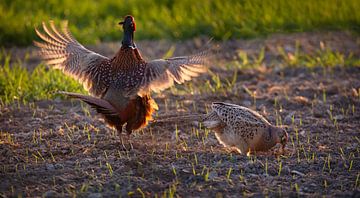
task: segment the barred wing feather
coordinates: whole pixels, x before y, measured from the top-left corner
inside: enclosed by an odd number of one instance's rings
[[[42,26],[45,33],[40,32],[38,29],[35,29],[36,33],[44,41],[42,42],[33,41],[35,45],[40,48],[40,54],[47,64],[52,66],[55,68],[60,69],[66,74],[81,82],[84,86],[92,95],[99,96],[104,94],[109,85],[111,71],[110,63],[108,58],[87,49],[76,40],[71,34],[66,23],[65,22],[61,32],[55,26],[53,21],[49,21],[50,29],[43,22]]]
[[[206,67],[209,63],[209,51],[205,51],[194,55],[189,56],[175,57],[167,59],[158,59],[148,62],[144,72],[144,76],[140,85],[140,91],[136,94],[141,95],[149,91],[159,92],[173,85],[175,82],[179,84],[183,83],[190,80],[194,77],[197,77],[198,75],[207,71],[207,67]]]

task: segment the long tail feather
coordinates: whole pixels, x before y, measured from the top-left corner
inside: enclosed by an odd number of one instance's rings
[[[181,116],[175,115],[165,115],[156,117],[153,121],[154,122],[160,123],[161,122],[170,122],[187,121],[198,121],[202,122],[206,116],[206,114],[195,114],[190,115],[179,115]]]
[[[72,98],[74,98],[79,99],[88,104],[92,107],[99,113],[106,115],[116,115],[117,113],[116,109],[107,101],[102,99],[86,95],[78,94],[79,93],[75,93],[60,91],[56,93],[58,93],[66,95]]]

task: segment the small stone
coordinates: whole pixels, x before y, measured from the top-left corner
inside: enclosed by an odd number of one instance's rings
[[[251,178],[257,178],[258,180],[259,176],[260,175],[253,174],[251,173],[247,175]]]
[[[338,120],[343,120],[345,117],[342,115],[337,115],[333,117],[335,118],[333,119]]]
[[[324,117],[324,112],[323,112],[320,110],[315,108],[313,112],[314,117],[316,118],[320,118]]]
[[[50,171],[53,171],[55,168],[56,167],[52,164],[46,164],[46,169]]]
[[[211,180],[217,177],[218,177],[218,176],[217,172],[213,171],[212,170],[209,174],[209,177],[207,177]]]
[[[294,101],[301,104],[306,105],[310,103],[308,98],[301,96],[295,96],[294,98],[293,96],[293,101]]]
[[[360,93],[359,94],[360,91],[360,87],[358,92],[355,88],[352,88],[352,96],[355,97],[359,97]]]
[[[305,137],[305,131],[303,129],[302,132],[301,130],[299,134],[303,137]]]
[[[88,198],[102,198],[103,197],[101,193],[90,193],[88,196]]]
[[[305,176],[305,174],[295,170],[292,170],[291,173],[294,174],[301,176],[301,177]]]
[[[57,103],[59,103],[63,101],[61,98],[62,97],[57,96],[59,97],[57,97],[54,99],[52,100],[55,101]]]
[[[288,175],[291,171],[289,167],[290,166],[285,165],[282,169],[281,174]]]
[[[58,197],[58,193],[54,192],[56,191],[50,190],[46,192],[42,195],[42,197],[47,198],[49,198]]]
[[[190,170],[182,169],[183,172],[187,173],[191,173],[191,171]]]
[[[251,105],[251,101],[248,100],[244,100],[242,103],[242,105],[247,106],[245,107],[250,107]]]
[[[293,111],[289,113],[284,119],[284,124],[291,125],[289,124],[293,124],[292,123],[293,116],[295,116],[295,111]]]
[[[61,164],[55,164],[55,168],[58,169],[63,169],[65,167]]]

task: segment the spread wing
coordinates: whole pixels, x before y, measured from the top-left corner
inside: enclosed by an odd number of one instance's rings
[[[196,77],[200,74],[207,71],[207,65],[209,65],[209,60],[210,54],[209,50],[193,55],[189,56],[175,57],[167,59],[158,59],[148,62],[146,67],[144,71],[144,77],[142,80],[138,94],[141,95],[149,91],[159,92],[173,85],[175,82],[179,84],[192,79],[190,78]]]
[[[42,25],[44,32],[43,34],[35,28],[37,35],[44,41],[42,42],[33,41],[35,45],[40,48],[40,54],[47,64],[52,66],[55,68],[60,69],[66,74],[71,76],[83,84],[86,90],[89,90],[90,93],[96,96],[102,95],[108,87],[110,79],[110,64],[108,58],[87,49],[76,40],[70,33],[66,23],[63,24],[62,31],[60,31],[56,28],[53,21],[50,21],[50,30],[44,22]]]

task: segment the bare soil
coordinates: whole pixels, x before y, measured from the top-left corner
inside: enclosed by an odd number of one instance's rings
[[[199,113],[205,113],[213,101],[220,101],[233,103],[249,107],[258,111],[272,123],[288,125],[290,140],[283,155],[278,155],[274,150],[249,156],[239,154],[221,146],[216,139],[213,133],[191,122],[170,123],[152,123],[146,128],[133,134],[129,137],[119,135],[113,130],[104,125],[103,121],[86,105],[76,101],[56,99],[52,101],[35,101],[27,105],[17,104],[0,107],[0,197],[22,196],[67,197],[76,195],[82,197],[112,197],[116,196],[149,197],[159,196],[196,197],[238,197],[242,195],[260,197],[268,195],[275,196],[294,196],[303,195],[316,197],[323,195],[334,197],[360,197],[360,67],[312,68],[267,66],[279,57],[275,46],[282,46],[289,51],[293,51],[296,41],[300,42],[301,50],[309,54],[314,53],[324,44],[334,50],[360,57],[359,37],[346,33],[305,33],[291,35],[277,35],[267,38],[252,40],[228,41],[222,45],[221,59],[224,63],[237,60],[237,50],[243,50],[250,54],[257,54],[263,46],[266,50],[265,64],[255,69],[239,70],[236,85],[230,90],[219,91],[213,94],[191,94],[190,91],[179,94],[172,89],[153,95],[159,106],[159,110],[155,116],[165,117],[169,115]],[[146,57],[158,57],[165,53],[173,43],[165,41],[142,41],[137,45],[143,50]],[[176,44],[175,55],[196,51],[206,39],[195,40]],[[17,49],[13,48],[12,52],[21,59],[28,53],[29,69],[39,62],[32,49]],[[211,71],[223,77],[231,77],[235,72],[220,65],[212,67]],[[105,44],[89,47],[110,55],[116,48],[117,44]],[[193,81],[193,87],[202,86],[205,80],[212,77],[207,74]],[[177,85],[180,90],[183,85]]]

